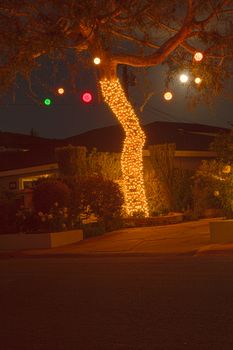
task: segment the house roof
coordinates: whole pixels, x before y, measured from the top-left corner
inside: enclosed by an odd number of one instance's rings
[[[39,165],[52,163],[56,162],[55,153],[55,148],[64,146],[70,144],[76,146],[85,146],[90,150],[95,147],[98,151],[113,152],[120,152],[121,150],[124,138],[124,133],[120,125],[117,125],[108,127],[92,130],[82,134],[59,140],[55,139],[49,139],[26,135],[0,132],[0,171],[29,167]],[[229,131],[229,129],[220,128],[216,127],[198,124],[177,123],[165,122],[155,122],[143,126],[146,136],[146,148],[150,145],[168,143],[175,143],[177,150],[205,151],[209,149],[209,145],[213,141],[215,136],[221,132]]]
[[[150,145],[168,143],[175,143],[178,150],[208,150],[210,144],[214,139],[215,136],[221,132],[226,132],[228,129],[198,124],[163,122],[154,122],[143,126],[143,129],[146,135],[146,140],[145,149]],[[85,145],[90,149],[95,147],[100,151],[120,152],[121,150],[124,138],[124,133],[120,125],[116,125],[99,129],[92,130],[82,134],[68,138],[64,141],[74,145]]]

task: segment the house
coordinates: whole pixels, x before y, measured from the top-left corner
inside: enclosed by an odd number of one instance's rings
[[[113,126],[92,130],[88,132],[62,140],[53,140],[32,136],[7,133],[0,132],[0,188],[8,190],[29,193],[34,181],[41,177],[51,176],[53,174],[58,174],[58,166],[55,156],[55,148],[65,146],[69,144],[76,146],[85,146],[90,150],[96,147],[98,151],[109,152],[120,152],[123,143],[124,135],[120,125]],[[196,169],[203,159],[214,159],[217,155],[209,149],[210,143],[213,141],[215,136],[221,132],[226,132],[230,130],[206,125],[163,122],[156,122],[143,126],[147,140],[144,152],[145,157],[149,157],[148,145],[171,143],[176,143],[175,163],[178,167],[182,167],[186,169]]]

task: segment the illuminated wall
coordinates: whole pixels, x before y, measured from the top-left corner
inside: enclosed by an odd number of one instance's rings
[[[121,124],[125,132],[126,136],[121,157],[121,165],[123,177],[123,187],[126,211],[128,215],[132,215],[137,212],[143,212],[145,216],[149,215],[147,201],[145,193],[143,175],[143,167],[142,152],[145,141],[145,135],[141,128],[137,117],[131,105],[128,101],[121,85],[118,79],[110,80],[104,79],[100,81],[102,93],[105,101],[109,106]]]

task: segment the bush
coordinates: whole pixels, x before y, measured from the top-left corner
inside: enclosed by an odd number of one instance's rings
[[[53,179],[40,180],[36,185],[33,192],[33,204],[36,212],[48,213],[54,206],[56,202],[58,207],[67,207],[70,203],[70,190],[68,186],[63,182],[59,180],[52,178]]]
[[[175,211],[181,211],[183,212],[190,209],[191,208],[193,208],[193,195],[192,190],[193,180],[192,178],[194,174],[194,172],[192,171],[180,168],[176,168],[174,169],[173,190],[173,206],[172,210]]]
[[[121,216],[122,206],[124,202],[122,193],[118,184],[110,180],[106,180],[99,176],[80,178],[76,177],[68,177],[64,179],[71,191],[71,209],[74,215],[80,215],[87,218],[91,215],[94,215],[98,220],[102,220],[108,225],[107,221],[111,220],[114,218],[118,218]]]
[[[40,223],[39,218],[36,214],[32,209],[26,208],[23,206],[17,211],[16,216],[16,228],[17,232],[29,233],[34,232],[38,232],[40,229]]]
[[[222,209],[224,214],[228,218],[233,218],[233,169],[232,164],[224,162],[220,160],[213,161],[203,161],[203,162],[195,177],[195,182],[194,193],[196,205],[199,214],[201,214],[203,210],[209,208],[218,209]]]
[[[63,178],[64,183],[68,186],[68,187],[70,191],[70,205],[69,207],[71,211],[74,216],[80,217],[81,214],[86,214],[83,212],[87,209],[84,208],[83,201],[83,193],[82,195],[83,190],[83,186],[84,178],[76,177],[72,176],[68,176]]]
[[[194,205],[194,210],[197,216],[203,216],[203,212],[207,209],[211,208],[212,209],[219,209],[222,207],[219,195],[220,191],[220,186],[221,188],[223,184],[222,177],[222,172],[223,164],[220,162],[215,160],[213,161],[203,161],[201,165],[196,173],[194,177],[193,195]]]
[[[105,220],[105,222],[101,220],[100,220],[96,222],[88,223],[81,226],[83,230],[84,239],[97,236],[102,235],[107,232],[113,231],[121,228],[124,227],[123,220],[120,218],[114,218],[111,220]]]
[[[83,231],[83,235],[84,239],[101,235],[105,233],[105,226],[103,222],[101,221],[99,222],[95,222],[86,224],[82,226]]]
[[[16,222],[15,217],[17,210],[17,199],[15,194],[11,192],[7,191],[3,191],[1,192],[0,193],[0,224],[1,222],[0,229],[0,233],[4,234],[8,233],[12,233],[16,231]]]
[[[219,198],[224,214],[227,219],[233,219],[233,170],[231,165],[230,168],[230,172],[225,174],[223,174],[224,181],[222,181],[219,187]]]
[[[122,206],[124,202],[122,193],[120,190],[119,185],[110,180],[105,180],[100,177],[89,177],[91,178],[84,179],[82,183],[81,202],[82,200],[83,209],[95,215],[98,219],[102,219],[105,221],[110,220],[113,218],[121,216]]]
[[[87,151],[86,147],[69,145],[61,148],[56,148],[55,152],[59,168],[60,173],[64,176],[86,176],[87,174]]]

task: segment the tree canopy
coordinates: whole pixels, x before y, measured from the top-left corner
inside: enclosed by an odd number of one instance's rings
[[[194,87],[194,91],[198,89],[199,95],[206,97],[216,95],[223,89],[225,81],[232,77],[233,38],[233,0],[227,0],[91,0],[82,1],[77,0],[0,0],[0,79],[1,83],[0,90],[2,94],[14,86],[18,75],[28,79],[33,70],[39,69],[41,62],[41,57],[46,55],[53,60],[64,60],[67,64],[72,54],[72,62],[73,66],[81,61],[91,65],[94,56],[100,56],[102,61],[98,74],[111,76],[116,74],[116,68],[120,64],[138,67],[148,67],[163,64],[167,65],[167,84],[171,80],[175,72],[182,68],[187,68],[194,74],[202,75],[203,79],[201,86]],[[196,51],[202,51],[204,58],[201,64],[194,61],[193,56]]]

